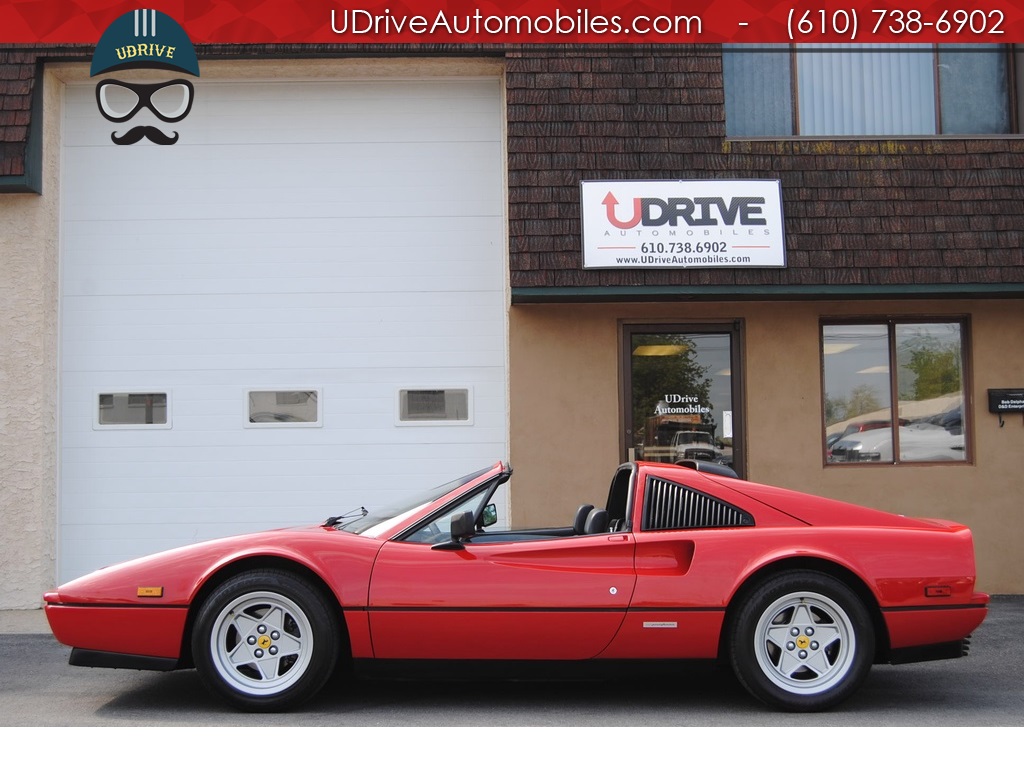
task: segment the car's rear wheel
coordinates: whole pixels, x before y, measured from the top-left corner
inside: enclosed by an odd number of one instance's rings
[[[848,697],[861,685],[872,664],[875,643],[871,619],[861,599],[842,582],[824,574],[811,571],[793,571],[773,577],[754,590],[739,608],[730,637],[730,658],[735,675],[748,691],[761,701],[783,710],[802,712],[818,711],[834,706]]]
[[[284,571],[258,570],[240,574],[229,579],[212,592],[199,610],[192,639],[192,651],[197,670],[208,688],[238,708],[250,711],[278,711],[298,706],[318,692],[335,668],[340,648],[339,630],[330,607],[323,594],[304,579]]]

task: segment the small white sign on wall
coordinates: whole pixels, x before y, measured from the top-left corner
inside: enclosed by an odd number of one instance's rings
[[[786,267],[781,192],[779,180],[748,180],[665,180],[581,181],[583,267],[588,269]]]

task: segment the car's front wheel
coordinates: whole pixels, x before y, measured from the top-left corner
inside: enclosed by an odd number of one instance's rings
[[[339,630],[330,607],[323,595],[306,580],[285,571],[256,570],[231,577],[211,593],[199,610],[192,638],[192,650],[196,668],[207,687],[236,707],[250,711],[280,711],[298,706],[318,692],[335,668],[340,648]]]
[[[761,701],[783,710],[801,712],[819,711],[834,706],[852,694],[863,682],[873,661],[875,642],[871,619],[861,599],[843,583],[827,575],[811,571],[793,571],[771,578],[753,591],[739,608],[730,637],[730,658],[735,675],[748,691]]]

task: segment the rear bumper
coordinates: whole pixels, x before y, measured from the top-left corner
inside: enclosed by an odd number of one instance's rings
[[[976,592],[969,602],[960,604],[893,609],[884,610],[883,613],[889,636],[889,645],[892,659],[925,660],[944,658],[953,658],[965,655],[967,638],[982,624],[987,614],[989,595]]]
[[[933,645],[898,649],[891,651],[888,662],[893,665],[967,657],[970,644],[970,637],[958,641]]]

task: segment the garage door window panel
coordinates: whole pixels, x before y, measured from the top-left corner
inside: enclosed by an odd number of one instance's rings
[[[446,388],[399,389],[398,394],[396,425],[431,424],[438,425],[447,424],[471,424],[473,419],[472,408],[472,394],[469,387],[450,387]]]
[[[170,400],[168,392],[102,392],[97,394],[97,409],[94,427],[100,429],[127,429],[170,428]]]
[[[247,427],[322,427],[322,419],[320,407],[321,394],[318,389],[309,390],[250,390],[247,395],[248,405]]]

